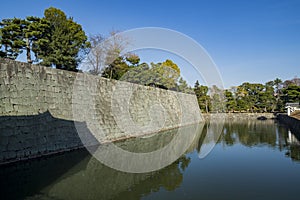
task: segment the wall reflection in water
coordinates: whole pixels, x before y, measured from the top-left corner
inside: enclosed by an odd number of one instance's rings
[[[190,158],[184,154],[178,159],[170,165],[158,171],[146,173],[129,173],[118,171],[106,166],[90,155],[86,149],[83,149],[63,154],[4,166],[0,167],[0,180],[1,196],[5,199],[112,199],[140,199],[142,196],[158,190],[162,187],[169,191],[171,191],[179,187],[183,179],[182,173],[188,166],[190,162]],[[199,124],[192,126],[187,126],[181,129],[180,133],[176,129],[165,131],[159,134],[148,137],[132,139],[114,143],[114,144],[127,151],[138,152],[148,152],[157,150],[167,145],[179,134],[184,134],[193,131],[194,137],[192,143],[186,152],[190,152],[194,150],[198,143],[204,124]]]
[[[91,156],[88,151],[84,149],[40,159],[8,165],[0,167],[0,181],[1,199],[139,199],[163,188],[168,191],[172,191],[181,186],[183,180],[184,172],[192,162],[191,153],[196,151],[201,159],[202,151],[206,151],[205,146],[217,142],[217,145],[221,145],[229,147],[239,144],[249,147],[256,147],[265,146],[284,152],[294,160],[300,160],[300,151],[298,138],[290,132],[283,126],[276,124],[273,120],[261,121],[254,120],[252,121],[233,121],[227,122],[221,127],[213,123],[204,125],[203,129],[198,129],[193,142],[184,155],[173,163],[162,169],[157,171],[146,173],[127,173],[115,170],[106,166]],[[129,151],[135,151],[140,152],[151,151],[160,148],[170,142],[176,134],[176,130],[166,132],[150,138],[142,138],[128,140],[116,143],[120,147]],[[218,133],[211,130],[222,130],[221,138]],[[187,128],[186,130],[196,130]]]

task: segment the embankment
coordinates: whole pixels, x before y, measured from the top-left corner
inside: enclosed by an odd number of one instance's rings
[[[225,113],[227,114],[223,115],[225,118],[225,120],[236,121],[250,120],[259,119],[257,118],[262,117],[266,119],[273,119],[275,117],[273,113]],[[202,115],[206,121],[209,121],[211,117],[211,114],[202,113]]]
[[[124,82],[107,79],[82,73],[77,73],[8,60],[0,59],[0,163],[10,162],[64,151],[79,148],[85,145],[93,145],[99,142],[106,142],[156,132],[199,122],[202,120],[199,110],[196,97],[192,95]]]
[[[279,122],[284,124],[289,128],[290,128],[292,132],[298,136],[300,136],[300,120],[297,119],[293,117],[288,116],[284,114],[281,114],[277,115],[277,120],[278,118]]]

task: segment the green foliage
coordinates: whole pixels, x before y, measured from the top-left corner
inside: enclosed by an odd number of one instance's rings
[[[134,83],[138,84],[147,85],[151,83],[152,74],[150,73],[149,72],[150,69],[148,64],[146,63],[142,63],[137,66],[133,68],[129,69],[131,70],[127,72],[129,73],[124,74],[120,80]]]
[[[176,64],[171,60],[168,59],[162,63],[161,66],[170,68],[174,70],[177,75],[180,75],[180,69],[177,64]]]
[[[199,84],[198,80],[197,80],[194,87],[194,91],[198,101],[199,107],[200,108],[202,112],[204,112],[208,113],[210,109],[210,96],[208,94],[208,87]]]
[[[275,102],[274,93],[273,82],[270,82],[266,83],[266,85],[254,83],[249,83],[247,82],[237,87],[236,95],[235,93],[236,99],[236,108],[233,108],[234,111],[255,112],[261,112],[274,111],[275,107]]]
[[[250,83],[246,82],[237,87],[233,87],[229,89],[223,91],[218,88],[214,86],[210,88],[200,85],[198,81],[196,81],[194,88],[195,93],[197,97],[199,106],[202,111],[217,112],[221,111],[222,112],[283,112],[285,107],[285,103],[290,102],[299,102],[300,96],[300,79],[296,78],[284,82],[286,83],[290,83],[285,86],[280,79],[276,78],[274,81],[270,81],[264,84],[254,83]]]
[[[180,75],[180,69],[176,63],[168,59],[161,63],[151,63],[150,66],[145,63],[140,63],[140,59],[137,55],[133,54],[122,56],[120,54],[127,44],[127,40],[116,32],[112,32],[109,41],[101,46],[98,45],[103,42],[104,38],[99,36],[90,39],[91,43],[87,41],[87,37],[80,24],[76,23],[72,17],[67,17],[64,12],[56,8],[51,7],[45,10],[43,18],[29,16],[24,19],[17,18],[3,19],[0,23],[0,57],[12,59],[16,59],[22,52],[26,52],[27,62],[30,63],[35,62],[47,66],[67,70],[76,71],[79,64],[91,46],[93,47],[93,55],[99,60],[91,60],[90,64],[93,64],[90,73],[108,78],[128,81],[134,83],[153,86],[188,93],[195,93],[201,110],[205,112],[213,111],[214,112],[266,112],[283,111],[287,102],[300,102],[300,79],[296,78],[289,80],[283,81],[277,78],[264,84],[246,82],[230,90],[223,91],[215,86],[210,88],[202,85],[197,81],[193,89],[188,84]]]
[[[192,89],[182,77],[180,77],[180,69],[172,60],[167,60],[162,63],[151,63],[150,67],[147,63],[138,64],[140,60],[138,56],[134,55],[131,57],[119,57],[114,62],[104,69],[102,76],[115,79],[127,81],[134,83],[153,86],[173,90],[189,93],[193,91],[196,95],[200,109],[204,112],[268,112],[283,111],[286,101],[299,101],[299,92],[298,87],[293,86],[298,82],[300,85],[300,80],[296,79],[289,81],[285,81],[287,86],[285,87],[281,80],[277,78],[264,84],[256,83],[250,83],[246,82],[237,87],[234,87],[230,90],[225,90],[223,91],[215,86],[209,88],[206,86],[200,85],[198,81],[195,84],[194,88]]]
[[[226,107],[226,112],[284,112],[285,103],[290,102],[299,102],[300,96],[300,83],[297,78],[283,82],[288,84],[284,85],[280,79],[277,78],[273,81],[268,81],[265,85],[257,83],[250,83],[246,82],[240,85],[241,86],[234,87],[230,90],[224,90],[225,103]],[[218,110],[222,110],[220,106],[222,101],[222,99],[219,92],[215,93],[215,95],[213,91],[218,91],[218,88],[212,87],[210,90],[210,103],[209,110],[214,111],[215,109],[211,107],[218,107]],[[200,108],[203,110],[205,104],[203,99],[205,95],[201,94],[199,91],[200,85],[198,81],[197,81],[194,88],[197,96]]]
[[[120,56],[117,58],[104,69],[102,73],[102,77],[113,79],[120,80],[123,76],[129,69],[130,67],[126,62],[126,58]]]
[[[177,91],[180,91],[181,92],[193,94],[194,92],[193,90],[182,77],[180,77],[178,82]]]
[[[178,66],[171,61],[170,60],[166,60],[166,61],[162,63],[154,64],[152,62],[151,73],[154,73],[153,82],[163,86],[167,88],[172,90],[176,90],[177,86],[177,82],[179,77],[180,77],[180,70],[177,69],[179,69]]]
[[[174,62],[170,60],[166,60],[165,62],[161,63],[151,63],[151,66],[145,63],[139,64],[140,58],[136,55],[131,55],[127,57],[120,56],[105,68],[102,73],[102,77],[110,78],[149,86],[153,86],[187,93],[191,93],[194,91],[188,85],[186,81],[180,76],[180,70],[178,66]]]
[[[74,71],[76,71],[79,63],[82,59],[81,55],[89,46],[86,36],[80,25],[74,22],[72,18],[67,18],[65,14],[60,10],[52,7],[45,10],[45,17],[41,18],[30,16],[23,19],[16,18],[8,19],[3,19],[0,24],[0,56],[12,59],[16,59],[25,49],[28,64],[33,62],[31,54],[32,51],[35,56],[35,60],[46,66],[53,66],[59,69],[64,69]]]
[[[50,26],[49,33],[45,35],[45,39],[42,44],[38,45],[36,49],[37,53],[37,58],[41,60],[43,65],[48,66],[54,66],[59,69],[63,69],[73,71],[77,71],[77,67],[82,58],[80,57],[80,53],[85,51],[89,46],[89,44],[87,41],[87,37],[82,29],[81,25],[74,22],[72,18],[67,18],[65,14],[61,10],[51,7],[46,9],[44,13],[44,19],[48,21]]]
[[[26,51],[27,58],[27,62],[31,63],[32,61],[31,55],[31,51],[33,51],[35,55],[36,61],[38,61],[38,56],[39,58],[38,52],[41,51],[41,47],[46,46],[49,41],[50,40],[46,39],[50,37],[50,25],[48,21],[46,19],[42,18],[34,17],[31,16],[26,18],[26,28],[24,32],[25,47]]]
[[[300,86],[293,84],[289,84],[287,88],[284,88],[282,92],[283,92],[283,93],[282,97],[285,103],[290,102],[300,102]]]
[[[1,51],[1,57],[5,57],[11,59],[16,59],[19,54],[22,53],[22,48],[24,45],[23,38],[23,34],[24,20],[22,20],[18,18],[14,18],[12,19],[3,19],[0,24],[1,30],[1,34],[0,42],[2,50]]]
[[[226,108],[227,112],[234,112],[235,108],[236,110],[237,104],[237,103],[234,97],[232,92],[228,90],[225,90],[224,93],[224,95],[226,99]]]
[[[131,55],[126,56],[126,61],[128,61],[131,65],[136,66],[139,64],[140,60],[139,56],[138,56],[134,54],[129,54]]]

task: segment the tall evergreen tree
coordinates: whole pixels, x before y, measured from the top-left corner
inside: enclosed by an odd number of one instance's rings
[[[118,80],[121,79],[124,74],[129,70],[129,66],[126,62],[126,58],[120,56],[117,58],[111,63],[106,67],[104,69],[101,76],[107,78],[114,79]]]
[[[299,103],[300,101],[300,86],[298,86],[294,84],[290,84],[288,87],[283,89],[283,95],[284,101],[285,103],[292,102]]]
[[[224,95],[226,99],[226,108],[227,112],[234,112],[236,109],[236,101],[233,95],[233,93],[229,90],[225,90],[224,93]]]
[[[193,94],[194,93],[192,89],[188,86],[187,82],[181,77],[180,76],[178,83],[178,89],[176,89],[180,92],[189,93]]]
[[[194,91],[197,98],[200,109],[204,112],[208,113],[210,109],[210,96],[208,94],[208,87],[206,86],[200,85],[198,80],[197,80],[194,86]]]
[[[37,58],[41,60],[43,65],[48,66],[54,66],[59,69],[63,69],[73,71],[77,71],[77,67],[82,58],[80,54],[84,52],[89,46],[89,42],[87,42],[87,37],[82,29],[81,25],[80,25],[73,21],[73,18],[67,18],[64,12],[56,8],[51,7],[46,9],[44,13],[44,19],[48,21],[50,28],[49,33],[44,35],[44,40],[36,46]]]
[[[26,52],[27,63],[32,63],[33,61],[32,57],[31,52],[34,52],[37,63],[38,61],[38,53],[39,47],[48,42],[48,39],[50,35],[50,27],[49,23],[46,19],[37,17],[30,16],[25,18],[27,19],[25,20],[24,21],[23,38],[24,44],[23,48]]]
[[[1,31],[0,35],[1,53],[1,57],[4,57],[15,60],[19,54],[22,53],[22,49],[24,45],[23,36],[23,34],[24,20],[17,18],[14,18],[10,19],[3,19],[0,24],[1,29],[0,30]]]
[[[89,46],[85,33],[80,25],[74,22],[72,18],[68,18],[61,10],[52,7],[45,10],[44,18],[33,17],[31,16],[24,19],[15,18],[9,19],[3,19],[0,24],[0,56],[12,59],[16,59],[23,51],[26,51],[27,62],[32,63],[33,61],[31,53],[33,52],[37,61],[46,66],[52,66],[61,69],[76,71],[79,63],[82,59],[82,55]]]

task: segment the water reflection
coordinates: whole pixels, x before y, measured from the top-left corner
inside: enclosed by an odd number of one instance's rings
[[[292,145],[300,145],[299,139],[298,139],[297,135],[293,134],[290,129],[289,131],[288,129],[288,135],[287,142]]]
[[[198,152],[198,157],[201,159],[206,157],[212,150],[216,144],[219,140],[222,133],[222,131],[224,128],[224,119],[220,119],[223,121],[221,123],[217,123],[215,120],[207,123],[205,125],[201,135],[200,136],[197,148]]]
[[[140,199],[142,195],[146,195],[154,191],[158,191],[162,187],[167,190],[171,191],[179,187],[183,179],[182,170],[184,170],[191,160],[187,157],[183,156],[173,164],[157,172],[142,174],[131,174],[117,171],[105,166],[95,159],[90,157],[85,158],[83,162],[72,168],[57,180],[48,186],[42,189],[39,194],[32,197],[29,199],[38,199],[48,197],[56,199],[100,199],[120,199]]]
[[[300,149],[299,134],[291,132],[288,128],[280,124],[276,121],[270,120],[263,121],[253,120],[248,120],[246,121],[241,120],[237,121],[231,121],[224,124],[222,136],[220,139],[219,143],[226,146],[231,146],[237,144],[241,144],[248,147],[254,147],[267,146],[271,148],[277,149],[280,151],[285,151],[285,155],[289,156],[295,161],[300,161]],[[203,131],[206,132],[206,125]]]
[[[288,130],[288,134],[287,141],[290,145],[289,151],[286,154],[286,155],[291,157],[292,159],[292,160],[300,162],[300,147],[299,134],[294,134],[290,131],[292,130]]]
[[[139,199],[144,195],[157,191],[161,188],[170,191],[174,190],[181,185],[183,178],[182,174],[192,160],[184,154],[174,162],[166,167],[158,171],[140,174],[121,172],[106,166],[90,155],[86,149],[80,150],[45,158],[0,167],[0,182],[1,196],[5,199],[113,199]],[[194,150],[198,143],[199,138],[202,132],[203,123],[192,126],[185,126],[180,133],[177,129],[166,131],[151,137],[137,138],[114,143],[115,145],[127,151],[138,152],[149,152],[164,147],[169,143],[179,134],[186,132],[186,136],[191,135],[188,131],[192,131],[193,139],[190,146],[185,152],[190,152]]]
[[[101,145],[97,148],[92,150],[89,148],[90,152],[93,152],[93,156],[107,166],[117,170],[132,173],[145,173],[161,169],[175,162],[180,156],[184,154],[191,145],[196,141],[202,130],[204,123],[194,124],[195,125],[185,126],[175,129],[173,129],[144,137],[143,136],[128,140],[117,143],[112,143]]]
[[[299,141],[297,137],[285,127],[278,124],[271,120],[261,121],[254,120],[252,121],[228,121],[221,127],[213,123],[204,125],[203,130],[196,133],[192,144],[182,156],[173,163],[162,169],[154,172],[135,174],[137,173],[127,173],[115,170],[101,163],[90,155],[88,151],[84,149],[68,153],[11,165],[4,166],[0,167],[0,185],[1,199],[141,199],[162,191],[184,191],[192,190],[190,194],[192,199],[199,199],[197,184],[202,184],[202,189],[206,186],[206,191],[214,191],[217,183],[227,177],[225,172],[222,176],[210,174],[210,168],[217,168],[213,164],[221,163],[224,156],[222,153],[214,154],[217,163],[210,163],[205,159],[200,160],[192,156],[196,153],[201,157],[202,152],[206,152],[205,147],[215,142],[225,150],[238,146],[246,147],[248,149],[272,149],[276,152],[284,152],[278,156],[288,156],[294,161],[300,161],[300,150]],[[139,138],[116,143],[116,145],[129,151],[144,152],[153,151],[170,142],[176,132],[168,131],[155,137],[147,138]],[[193,176],[197,177],[197,175],[213,177],[212,186],[207,182],[202,182],[206,177],[198,178],[194,183]],[[198,170],[191,176],[187,176],[186,172],[189,168]],[[227,160],[228,163],[234,163],[238,166],[248,167],[247,166],[232,160]],[[226,171],[230,176],[235,173],[239,173],[243,174],[242,171]],[[229,170],[235,166],[224,165],[222,170]],[[246,174],[252,172],[249,170],[256,167],[255,163],[248,168]],[[222,132],[221,137],[212,130],[219,130],[220,128]],[[239,184],[235,184],[235,191],[239,191]],[[252,178],[253,174],[248,179]],[[198,195],[191,195],[194,193]]]
[[[254,146],[267,145],[271,147],[275,147],[277,141],[281,145],[282,138],[282,134],[279,135],[279,139],[275,132],[279,132],[275,129],[280,128],[275,125],[273,120],[264,121],[252,120],[247,121],[235,121],[227,122],[224,126],[222,137],[223,138],[222,142],[229,146],[238,143],[250,147]],[[281,133],[283,130],[278,131]]]
[[[182,173],[190,163],[190,157],[183,156],[171,165],[159,171],[142,174],[134,174],[126,173],[114,170],[102,164],[97,160],[89,155],[86,150],[81,150],[62,155],[52,157],[47,159],[37,160],[27,163],[22,163],[16,166],[12,166],[2,167],[0,172],[1,182],[1,199],[113,199],[139,199],[144,195],[157,191],[161,188],[171,191],[179,187],[183,179]]]

